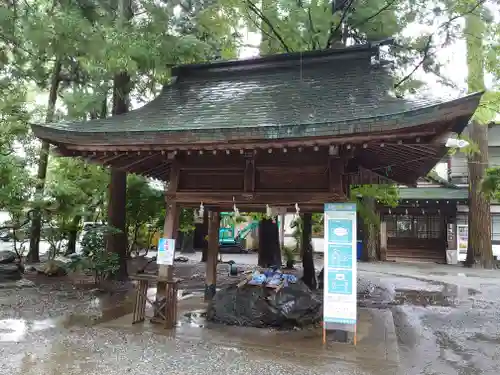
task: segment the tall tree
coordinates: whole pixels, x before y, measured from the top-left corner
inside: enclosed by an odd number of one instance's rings
[[[109,237],[107,241],[107,251],[118,254],[119,258],[119,269],[115,276],[118,280],[124,280],[128,278],[127,265],[128,246],[126,220],[126,187],[127,177],[126,172],[112,168],[109,186],[108,221],[108,225],[119,230],[120,232]],[[129,104],[131,88],[131,79],[130,75],[125,69],[116,73],[113,78],[113,94],[112,99],[113,105],[112,112],[113,116],[127,113],[129,110]],[[125,30],[130,23],[134,15],[132,5],[132,0],[120,0],[119,2],[117,19],[119,23]]]
[[[45,119],[46,123],[52,122],[54,118],[56,103],[58,96],[61,79],[62,62],[60,57],[56,57],[51,75],[50,81],[49,96],[47,106],[47,111]],[[27,260],[31,262],[39,262],[40,260],[39,247],[41,235],[42,219],[42,212],[40,207],[35,207],[31,224],[29,252],[28,251]],[[43,140],[40,148],[37,172],[37,182],[35,190],[35,200],[41,200],[44,193],[49,158],[50,144]]]
[[[477,266],[488,268],[493,267],[493,259],[491,237],[491,225],[490,204],[488,196],[482,191],[481,186],[488,164],[488,127],[478,111],[468,126],[470,139],[477,148],[476,152],[471,152],[468,156],[469,181],[468,246],[467,256],[465,264],[469,266]],[[485,91],[484,75],[485,71],[484,36],[485,32],[484,11],[483,7],[479,6],[465,17],[465,24],[464,33],[467,49],[467,65],[468,69],[467,82],[469,92]]]

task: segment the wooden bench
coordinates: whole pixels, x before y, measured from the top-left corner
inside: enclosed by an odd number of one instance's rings
[[[153,307],[153,315],[150,322],[154,323],[163,324],[165,328],[175,328],[177,319],[177,293],[179,280],[159,280],[157,275],[140,274],[131,276],[130,277],[131,280],[137,281],[136,295],[133,312],[132,324],[144,322],[146,318],[146,307],[148,303]],[[154,300],[150,300],[147,295],[148,289],[154,285],[155,283],[157,287],[157,295],[159,289],[165,286],[165,293],[159,293],[164,298]]]

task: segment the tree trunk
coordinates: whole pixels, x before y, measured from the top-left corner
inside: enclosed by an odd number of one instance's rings
[[[30,240],[29,251],[27,256],[27,260],[32,263],[37,263],[40,261],[39,248],[42,224],[42,213],[39,207],[33,210],[33,219],[31,223],[30,234]],[[35,199],[39,200],[43,199],[47,170],[49,158],[50,145],[48,142],[42,141],[39,157],[37,173],[37,183],[35,189]],[[60,81],[60,77],[62,66],[61,59],[58,58],[55,63],[53,68],[46,115],[45,122],[49,123],[54,120],[55,108]]]
[[[195,252],[194,247],[194,231],[191,231],[186,233],[185,232],[182,244],[182,250],[180,250],[184,253],[193,253]]]
[[[68,240],[67,247],[65,255],[67,256],[76,252],[76,246],[77,242],[79,225],[82,218],[80,215],[76,215],[73,219],[71,224],[71,228],[68,235]]]
[[[375,261],[379,259],[380,250],[380,246],[379,215],[376,209],[376,201],[374,197],[362,197],[362,203],[367,211],[369,211],[369,217],[364,218],[363,222],[364,228],[365,240],[363,244],[363,260],[368,262]]]
[[[109,189],[108,218],[108,225],[119,230],[120,233],[109,236],[107,243],[107,251],[116,253],[119,258],[119,269],[114,277],[118,280],[125,280],[128,278],[127,265],[127,253],[128,247],[127,242],[126,213],[126,172],[119,170],[111,169]],[[113,97],[113,115],[120,115],[128,112],[128,101],[130,90],[130,76],[125,72],[121,72],[114,76]]]
[[[301,241],[302,249],[302,253],[303,275],[302,279],[304,282],[310,289],[315,290],[317,287],[314,262],[312,242],[312,214],[308,213],[304,213],[302,216],[302,236]]]
[[[118,280],[122,281],[128,279],[127,262],[128,252],[126,220],[126,172],[118,170],[111,169],[109,189],[108,218],[108,225],[118,229],[121,233],[109,236],[107,243],[107,251],[116,253],[119,258],[119,270],[113,277]],[[127,113],[129,110],[129,97],[131,89],[131,79],[129,75],[125,70],[116,74],[113,79],[112,104],[112,112],[113,116]],[[122,24],[128,24],[133,17],[132,0],[119,0],[117,17]]]
[[[203,222],[200,228],[201,234],[203,239],[202,244],[202,255],[201,262],[205,262],[207,261],[208,253],[208,210],[205,210],[203,216]]]
[[[488,155],[487,126],[473,121],[469,126],[470,139],[477,145],[480,151],[479,153],[474,153],[468,157],[469,183],[469,207],[468,222],[469,228],[467,257],[465,264],[469,266],[492,268],[494,264],[493,259],[491,237],[491,228],[490,203],[486,196],[481,192],[481,185],[488,162]]]
[[[491,237],[491,226],[490,203],[486,196],[481,192],[481,186],[489,160],[488,149],[488,130],[487,125],[479,123],[475,115],[469,126],[469,138],[478,148],[478,152],[468,155],[469,182],[468,245],[467,257],[465,264],[469,266],[477,266],[487,268],[493,268],[493,259]],[[482,10],[482,5],[473,13],[466,15],[464,32],[466,41],[468,74],[467,79],[469,93],[484,90],[484,61],[483,38],[485,25],[480,15]]]
[[[261,267],[271,267],[276,266],[280,267],[282,263],[281,258],[281,253],[279,241],[279,232],[277,223],[271,219],[262,219],[259,223],[259,237],[258,260],[258,265]]]
[[[127,239],[127,233],[125,216],[126,192],[126,172],[112,169],[111,174],[109,188],[108,221],[108,225],[119,230],[121,232],[108,236],[107,241],[106,240],[107,251],[112,252],[117,254],[119,258],[119,270],[113,277],[119,280],[126,280],[128,276],[127,267],[127,254],[128,250]]]

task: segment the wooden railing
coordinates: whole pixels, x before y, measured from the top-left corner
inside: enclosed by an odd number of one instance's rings
[[[132,324],[140,323],[145,321],[147,304],[151,305],[153,309],[153,316],[150,318],[152,323],[163,324],[165,328],[175,328],[177,321],[177,296],[179,280],[159,280],[157,275],[151,275],[142,274],[130,276],[131,280],[137,281],[136,295],[133,312]],[[157,287],[157,293],[154,301],[148,298],[148,291],[155,283]]]

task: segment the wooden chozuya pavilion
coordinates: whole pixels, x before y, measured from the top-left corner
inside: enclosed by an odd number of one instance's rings
[[[347,201],[349,185],[391,182],[412,185],[432,168],[446,153],[445,142],[451,133],[461,133],[478,106],[482,93],[472,94],[459,99],[441,102],[411,101],[391,96],[392,80],[385,63],[379,60],[379,47],[383,42],[320,51],[282,54],[254,59],[179,66],[172,71],[173,79],[153,101],[138,109],[122,115],[84,122],[32,125],[35,135],[57,147],[62,156],[81,157],[99,164],[169,182],[165,197],[168,209],[163,236],[172,238],[176,232],[176,218],[179,207],[197,207],[202,202],[212,213],[206,283],[215,290],[218,212],[231,210],[234,203],[242,211],[262,211],[268,205],[286,207],[293,211],[297,202],[302,212],[322,212],[324,202]],[[160,266],[159,279],[171,278],[170,267]]]

